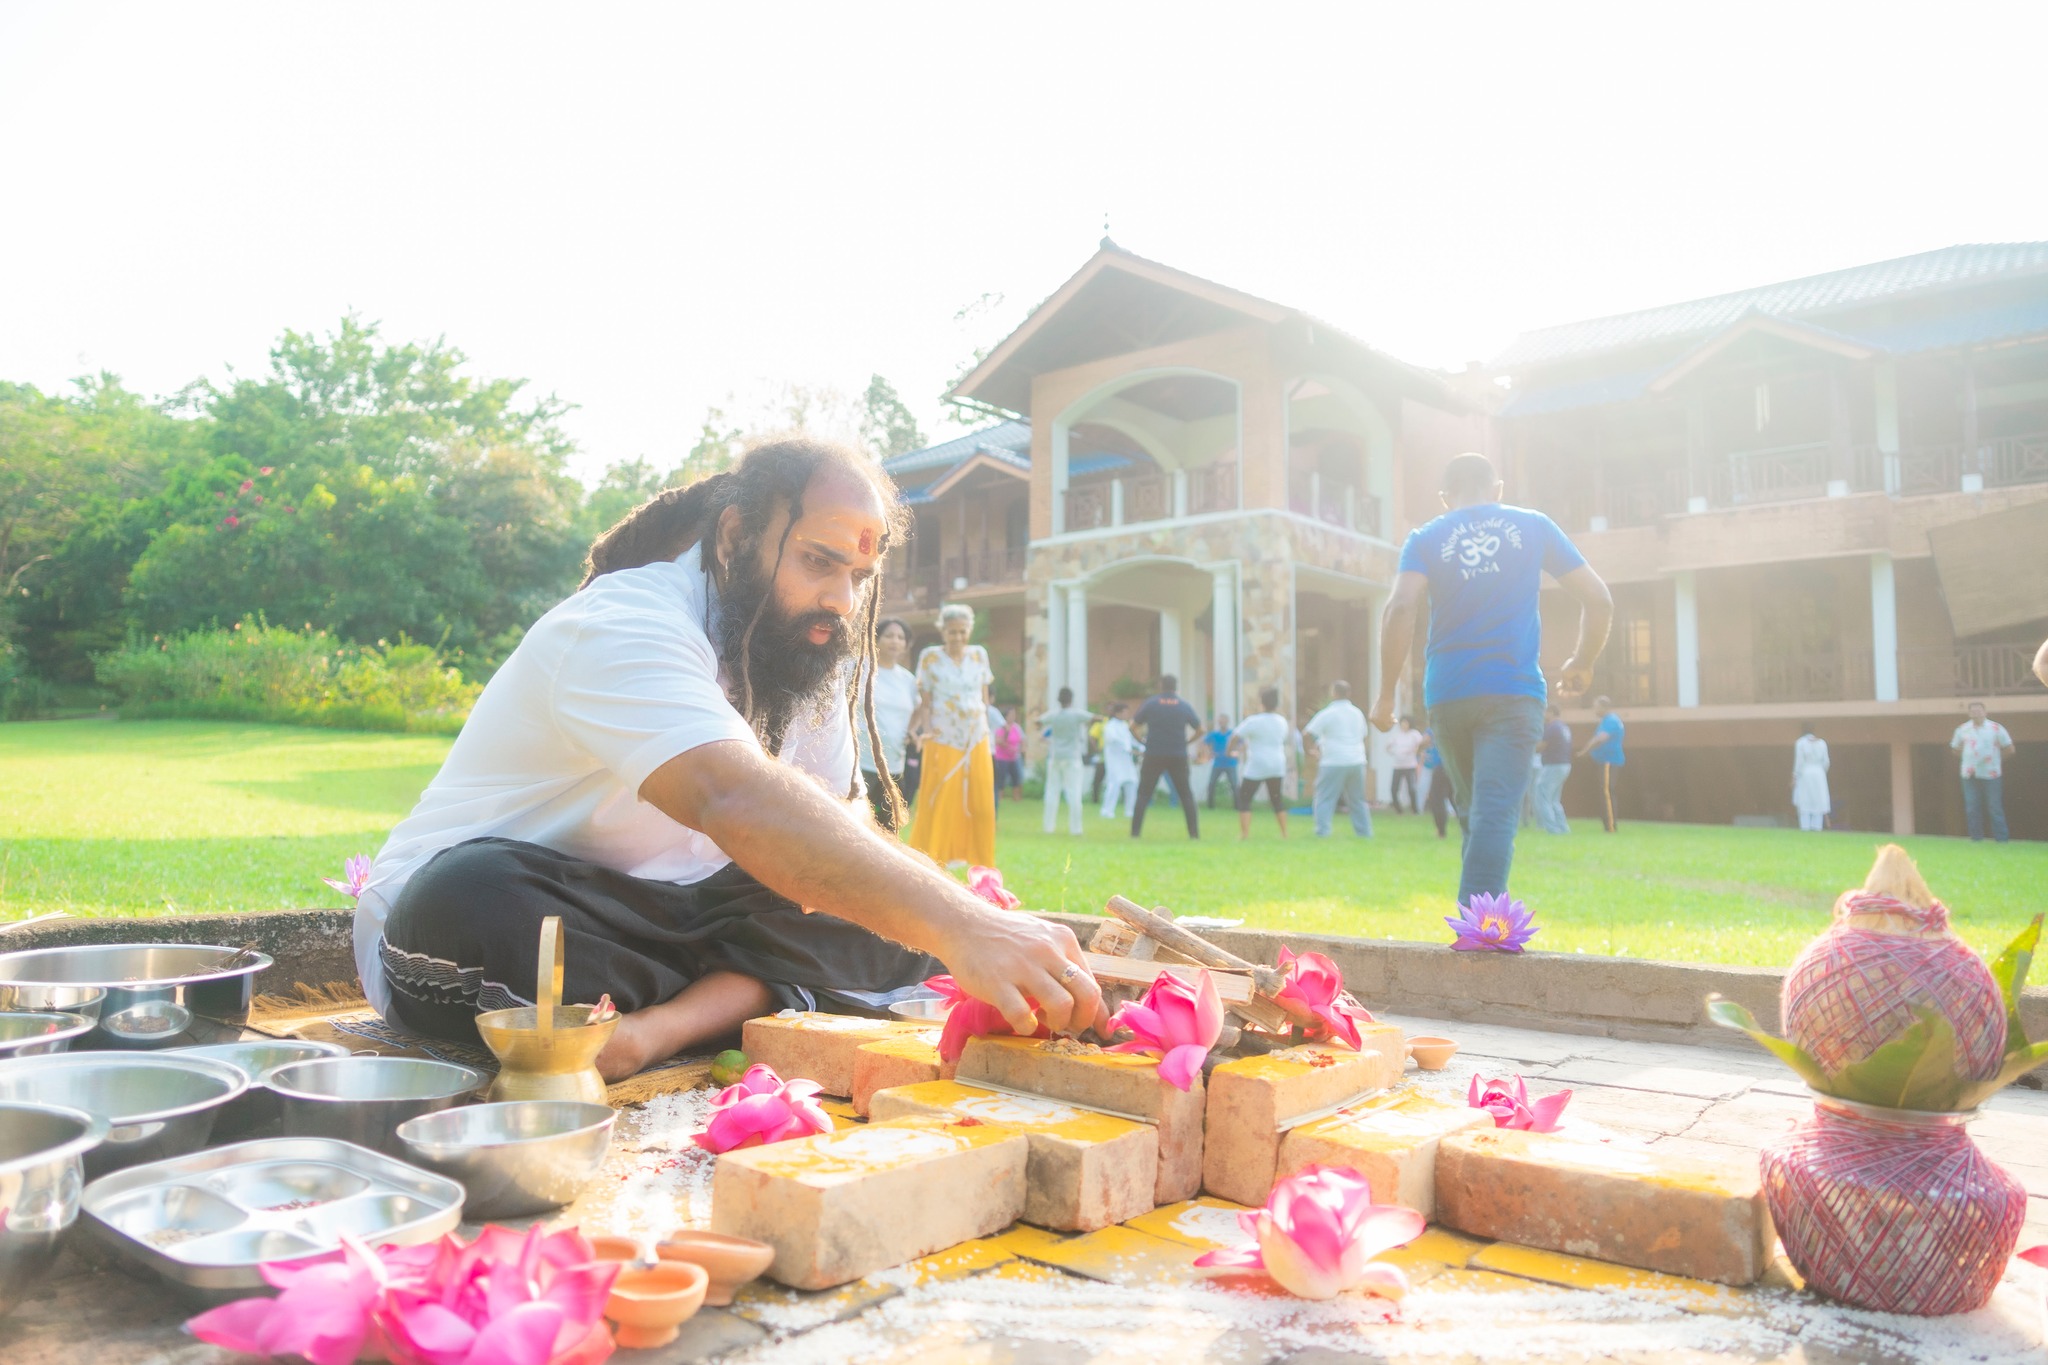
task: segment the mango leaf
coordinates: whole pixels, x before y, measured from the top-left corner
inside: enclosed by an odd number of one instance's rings
[[[2008,1051],[2000,1071],[1993,1079],[1967,1085],[1957,1102],[1957,1107],[1965,1109],[1974,1108],[1999,1090],[2015,1081],[2034,1068],[2048,1063],[2048,1041],[2023,1045],[2018,1051]]]
[[[1722,1026],[1744,1032],[1782,1061],[1814,1089],[1832,1094],[1832,1082],[1818,1060],[1797,1045],[1763,1031],[1751,1012],[1738,1003],[1715,994],[1708,997],[1707,1014],[1712,1021]]]
[[[1991,964],[1991,973],[1998,984],[2007,1009],[2007,1059],[2027,1049],[2029,1045],[2019,1007],[2021,994],[2032,958],[2042,933],[2043,916],[2037,915],[2028,927],[2021,932]]]
[[[1848,1066],[1837,1074],[1828,1092],[1842,1098],[1889,1108],[1940,1111],[1952,1111],[1957,1107],[1965,1081],[1956,1070],[1954,1029],[1947,1018],[1931,1007],[1923,1006],[1914,1025],[1861,1061]]]

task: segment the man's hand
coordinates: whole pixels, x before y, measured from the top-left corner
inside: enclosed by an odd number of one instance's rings
[[[1576,696],[1585,694],[1592,687],[1592,665],[1588,662],[1582,662],[1579,656],[1575,654],[1565,662],[1558,674],[1558,690],[1562,695]]]
[[[1383,695],[1376,702],[1369,716],[1370,724],[1382,733],[1390,732],[1396,723],[1394,698]]]
[[[990,909],[959,943],[946,945],[937,955],[947,964],[962,991],[995,1007],[1020,1037],[1037,1032],[1039,1016],[1053,1032],[1080,1032],[1101,1016],[1102,996],[1073,932],[1065,926],[1022,913]],[[1035,1016],[1030,1000],[1039,1005]]]

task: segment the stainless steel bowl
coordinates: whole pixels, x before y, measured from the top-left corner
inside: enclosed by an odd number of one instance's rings
[[[96,1022],[101,1014],[106,995],[105,987],[90,985],[0,983],[0,1012],[59,1012],[75,1014]]]
[[[349,1056],[290,1063],[265,1073],[263,1083],[278,1095],[284,1136],[338,1138],[403,1159],[405,1153],[394,1132],[398,1125],[412,1118],[449,1109],[463,1102],[490,1079],[477,1069],[433,1060],[364,1056]]]
[[[950,1007],[944,998],[935,994],[928,996],[916,996],[889,1005],[889,1014],[900,1020],[929,1023],[942,1023],[946,1018]]]
[[[0,954],[0,1007],[6,1007],[7,994],[51,985],[101,987],[106,992],[98,1026],[86,1041],[91,1046],[131,1048],[166,1048],[188,1040],[184,1033],[194,1015],[237,1026],[247,1021],[256,975],[274,964],[269,956],[255,952],[238,959],[236,949],[219,946],[176,944],[103,944],[36,949]]]
[[[76,1109],[44,1105],[0,1104],[0,1316],[20,1302],[55,1262],[60,1241],[77,1216],[83,1180],[82,1157],[104,1140],[109,1127],[103,1118]]]
[[[570,1203],[599,1171],[607,1153],[616,1114],[608,1105],[569,1101],[515,1101],[470,1106],[415,1118],[398,1125],[396,1133],[406,1158],[464,1184],[466,1217],[473,1219],[521,1217]]]
[[[202,1057],[224,1062],[241,1070],[250,1082],[247,1092],[221,1110],[212,1139],[214,1143],[241,1139],[276,1122],[281,1112],[277,1097],[262,1081],[267,1071],[293,1062],[349,1055],[346,1049],[335,1044],[309,1041],[264,1039],[180,1049],[177,1055]]]
[[[0,1102],[77,1109],[104,1119],[110,1127],[103,1141],[83,1158],[88,1178],[133,1164],[184,1155],[206,1145],[220,1109],[247,1090],[248,1081],[238,1069],[216,1060],[168,1055],[126,1055],[104,1052],[73,1052],[0,1061]]]
[[[66,1051],[74,1040],[88,1033],[93,1027],[93,1021],[80,1015],[58,1012],[35,1012],[31,1013],[0,1013],[0,1058],[39,1055]]]

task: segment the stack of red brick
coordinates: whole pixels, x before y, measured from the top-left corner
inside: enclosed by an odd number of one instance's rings
[[[934,1027],[788,1013],[748,1023],[742,1041],[749,1058],[848,1098],[870,1122],[811,1138],[726,1154],[714,1179],[714,1228],[774,1244],[773,1278],[799,1289],[828,1288],[1023,1221],[1055,1231],[1086,1233],[1202,1193],[1248,1205],[1262,1204],[1276,1179],[1311,1165],[1351,1166],[1369,1178],[1376,1201],[1404,1204],[1458,1231],[1729,1284],[1751,1283],[1762,1274],[1771,1235],[1754,1168],[1679,1160],[1618,1142],[1497,1130],[1484,1112],[1399,1088],[1405,1040],[1392,1025],[1363,1026],[1361,1050],[1312,1045],[1221,1063],[1184,1093],[1159,1080],[1152,1059],[1067,1042],[1006,1038],[971,1039],[956,1070],[939,1061]]]

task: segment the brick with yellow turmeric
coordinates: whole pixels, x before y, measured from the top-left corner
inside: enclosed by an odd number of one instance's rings
[[[1477,1130],[1445,1138],[1439,1146],[1435,1176],[1437,1218],[1443,1225],[1479,1236],[1731,1285],[1752,1284],[1763,1272],[1773,1237],[1754,1157],[1721,1162],[1671,1156],[1628,1140],[1597,1141],[1565,1132],[1546,1134],[1509,1130]]]
[[[1040,1040],[997,1037],[969,1039],[959,1065],[957,1080],[967,1083],[987,1082],[998,1088],[1023,1092],[1150,1123],[1158,1129],[1158,1159],[1154,1198],[1160,1204],[1191,1198],[1200,1189],[1205,1091],[1199,1078],[1184,1092],[1158,1078],[1156,1059],[1140,1054],[1115,1053],[1065,1040]]]
[[[871,1097],[879,1090],[953,1078],[957,1065],[941,1060],[935,1039],[920,1033],[900,1036],[864,1044],[854,1053],[851,1098],[855,1111],[863,1116],[869,1116]]]
[[[1412,1092],[1372,1098],[1330,1116],[1294,1127],[1281,1138],[1275,1176],[1280,1179],[1311,1166],[1349,1167],[1367,1178],[1375,1204],[1400,1204],[1433,1218],[1435,1206],[1435,1166],[1440,1142],[1449,1135],[1469,1129],[1493,1127],[1493,1121],[1485,1111]]]
[[[1301,1116],[1376,1094],[1398,1081],[1406,1059],[1402,1032],[1392,1025],[1361,1024],[1361,1049],[1325,1044],[1310,1044],[1218,1064],[1210,1074],[1202,1187],[1212,1195],[1253,1206],[1264,1204],[1278,1173],[1278,1157],[1283,1131]]]
[[[1024,1221],[1053,1230],[1087,1232],[1147,1213],[1154,1209],[1159,1141],[1152,1126],[1080,1109],[1050,1099],[993,1092],[955,1081],[934,1081],[875,1092],[870,1104],[873,1117],[879,1121],[911,1114],[939,1114],[997,1124],[1024,1132],[1030,1141]]]
[[[842,1097],[852,1096],[856,1052],[866,1044],[891,1039],[928,1036],[935,1044],[939,1031],[936,1026],[907,1021],[885,1020],[817,1012],[787,1011],[746,1021],[742,1028],[742,1048],[750,1063],[767,1064],[784,1080],[805,1079],[816,1082],[826,1094]]]
[[[719,1158],[713,1180],[712,1230],[766,1242],[776,1249],[768,1276],[795,1289],[827,1289],[1003,1229],[1024,1211],[1028,1139],[1017,1130],[940,1115],[911,1117],[725,1153]]]

